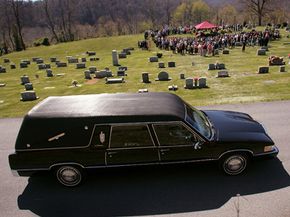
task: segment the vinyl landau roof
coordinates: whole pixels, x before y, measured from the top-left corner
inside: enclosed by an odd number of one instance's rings
[[[118,117],[139,116],[164,117],[174,117],[178,119],[184,119],[185,115],[185,109],[183,100],[174,94],[166,93],[118,93],[116,94],[104,94],[82,95],[67,96],[53,97],[49,97],[38,104],[28,113],[27,117],[52,118],[62,118],[85,117],[111,117],[109,118]]]

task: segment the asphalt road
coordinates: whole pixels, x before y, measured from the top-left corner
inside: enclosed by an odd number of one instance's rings
[[[205,107],[207,109],[220,109],[246,112],[259,121],[263,123],[280,150],[278,159],[254,162],[245,174],[237,177],[228,177],[219,172],[214,164],[207,164],[130,168],[101,170],[91,175],[85,184],[73,189],[61,187],[50,175],[43,175],[30,178],[12,176],[8,164],[7,157],[9,153],[13,152],[14,144],[22,119],[0,119],[0,169],[1,173],[0,192],[0,217],[48,216],[136,216],[145,215],[150,216],[154,215],[173,216],[222,216],[231,217],[238,216],[238,210],[240,217],[290,217],[290,211],[290,122],[290,101],[277,102]]]

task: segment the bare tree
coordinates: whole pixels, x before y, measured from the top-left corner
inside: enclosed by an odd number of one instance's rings
[[[48,28],[51,32],[51,33],[56,41],[57,42],[59,42],[59,40],[58,36],[56,32],[56,27],[54,22],[51,16],[51,14],[49,10],[49,0],[44,0],[43,5],[46,18],[46,21]]]
[[[262,24],[262,20],[265,14],[265,13],[268,9],[268,7],[267,7],[271,2],[271,0],[243,0],[244,3],[249,11],[258,17],[258,25],[261,26]]]

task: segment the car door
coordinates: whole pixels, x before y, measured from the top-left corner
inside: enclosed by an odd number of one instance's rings
[[[117,125],[111,125],[111,131],[110,142],[109,147],[106,152],[106,159],[107,165],[117,165],[140,164],[145,164],[158,163],[159,161],[158,147],[156,147],[154,143],[150,132],[147,124],[126,124],[124,125],[121,124]]]
[[[159,150],[161,162],[181,161],[205,159],[209,157],[208,149],[205,144],[203,140],[196,135],[191,129],[181,122],[173,122],[171,123],[157,124],[153,124],[154,131],[157,137],[159,145]]]

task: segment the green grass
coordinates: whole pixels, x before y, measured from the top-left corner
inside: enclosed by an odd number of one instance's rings
[[[246,47],[246,51],[242,52],[240,47],[231,49],[229,55],[221,55],[214,57],[204,57],[187,55],[183,56],[167,51],[163,51],[163,56],[161,60],[167,65],[167,61],[176,61],[176,68],[165,68],[164,70],[168,72],[172,80],[167,82],[154,81],[160,71],[157,66],[157,63],[149,63],[147,58],[153,55],[158,51],[152,41],[152,47],[150,51],[143,51],[137,48],[137,41],[143,39],[142,35],[125,36],[90,39],[86,40],[60,44],[47,47],[42,47],[30,48],[23,52],[12,53],[0,58],[0,64],[6,67],[8,73],[0,73],[0,83],[6,83],[6,87],[0,87],[0,117],[17,117],[22,116],[26,113],[36,104],[48,96],[123,92],[137,92],[138,89],[147,88],[150,92],[157,91],[161,91],[168,92],[168,85],[176,84],[180,88],[175,93],[194,106],[231,103],[240,103],[261,101],[284,100],[290,100],[290,69],[287,56],[290,51],[289,46],[282,43],[290,40],[284,37],[279,41],[270,42],[270,50],[266,56],[256,56],[257,47]],[[69,64],[67,68],[56,68],[55,64],[51,64],[52,68],[54,74],[65,73],[64,77],[59,77],[47,78],[45,70],[39,71],[36,64],[32,63],[27,69],[19,69],[19,62],[23,59],[32,59],[32,57],[41,57],[49,64],[49,57],[56,57],[61,60],[66,61],[66,56],[85,57],[85,52],[88,50],[96,51],[101,60],[96,62],[87,62],[86,66],[97,66],[98,70],[108,67],[116,74],[117,67],[112,66],[111,50],[115,49],[119,51],[127,47],[135,47],[135,50],[125,59],[118,60],[120,64],[128,67],[127,77],[125,77],[126,83],[107,85],[103,79],[98,80],[95,84],[88,84],[84,78],[84,69],[75,69],[75,64]],[[20,76],[25,74],[29,76],[39,99],[31,102],[20,102],[20,93],[24,91],[24,86],[20,85]],[[203,76],[207,77],[207,83],[210,88],[189,90],[183,88],[185,81],[179,79],[179,73],[185,73],[186,77],[199,77]],[[257,74],[258,66],[268,66],[268,56],[273,55],[283,56],[286,63],[286,73],[279,73],[279,67],[275,66],[270,66],[270,73],[262,75]],[[216,61],[226,64],[226,67],[230,74],[231,78],[216,78],[217,71],[207,71],[208,63],[215,63]],[[152,83],[148,84],[141,83],[141,72],[149,72]],[[3,64],[3,58],[8,58],[17,65],[17,69],[11,70],[8,64]],[[75,88],[71,87],[72,80],[77,80],[81,86]],[[286,35],[285,30],[281,30],[282,35]],[[38,80],[34,75],[39,74]]]

